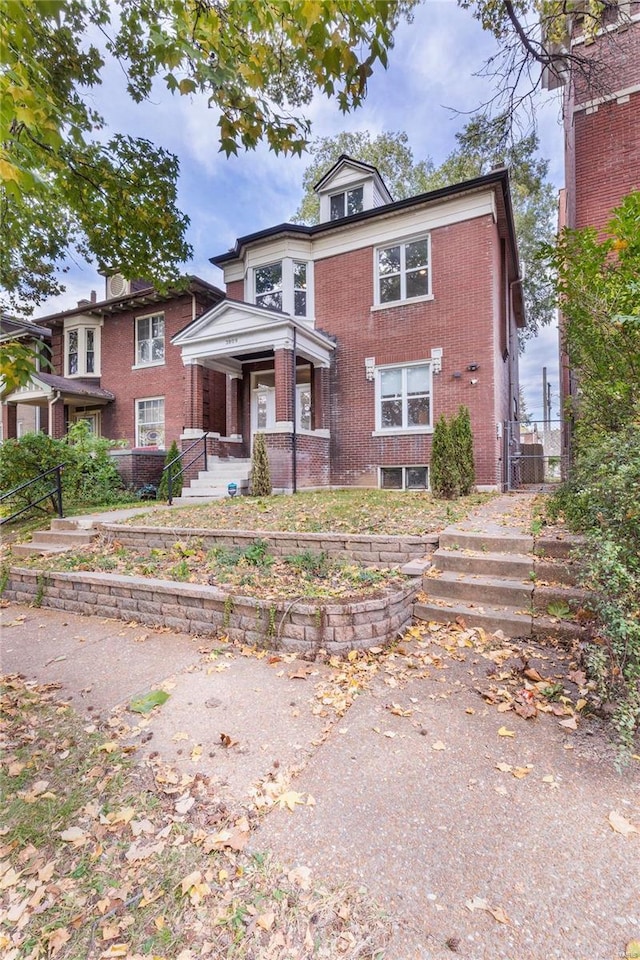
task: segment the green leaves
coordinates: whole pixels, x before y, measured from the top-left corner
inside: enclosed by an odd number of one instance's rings
[[[165,690],[154,690],[147,694],[131,701],[129,707],[130,711],[137,713],[146,714],[151,712],[156,706],[160,706],[168,700],[170,695]]]

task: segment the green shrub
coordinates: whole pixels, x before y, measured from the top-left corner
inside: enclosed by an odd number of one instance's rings
[[[475,472],[473,452],[473,437],[469,409],[465,406],[460,406],[458,414],[451,422],[450,427],[452,441],[453,453],[457,467],[459,480],[459,494],[466,497],[472,492],[475,482]]]
[[[183,485],[183,475],[175,476],[181,468],[180,463],[176,463],[170,470],[172,474],[172,497],[180,497]],[[158,490],[157,496],[159,500],[168,500],[168,476],[169,470],[164,470],[162,475]],[[166,454],[164,464],[165,468],[181,454],[176,441],[174,440],[171,444]]]
[[[640,728],[640,426],[633,424],[615,433],[594,438],[578,454],[572,476],[550,503],[549,512],[554,520],[561,512],[571,528],[584,532],[588,538],[583,577],[593,596],[592,602],[601,623],[594,643],[587,651],[587,667],[592,678],[596,680],[601,697],[611,705],[613,723],[618,733],[622,757],[632,752],[635,736]]]
[[[255,497],[268,496],[272,493],[272,488],[270,470],[264,434],[258,433],[254,436],[253,445],[252,466],[250,480],[250,495]]]
[[[19,439],[7,439],[0,448],[0,489],[6,493],[35,477],[40,473],[60,464],[69,464],[72,455],[64,441],[54,439],[43,433],[28,433]],[[55,485],[55,476],[51,474],[16,494],[5,505],[7,515],[19,510],[48,492]],[[44,510],[56,508],[53,498],[39,505]]]
[[[72,504],[81,505],[108,504],[121,501],[124,495],[122,479],[113,460],[108,452],[114,444],[109,440],[98,437],[92,433],[86,421],[78,421],[69,428],[65,441],[71,454],[63,476],[64,493]]]
[[[437,497],[451,499],[458,496],[459,482],[458,472],[453,453],[453,446],[450,426],[442,414],[434,429],[430,467],[430,482],[432,494]]]

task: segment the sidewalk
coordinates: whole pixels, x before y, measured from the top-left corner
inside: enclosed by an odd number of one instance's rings
[[[477,695],[492,664],[468,647],[437,660],[443,648],[426,647],[435,666],[409,648],[383,661],[372,685],[359,695],[343,717],[317,715],[317,683],[330,683],[336,672],[331,667],[244,656],[240,651],[178,634],[11,604],[4,611],[2,671],[62,685],[60,692],[85,717],[115,716],[133,728],[129,733],[142,760],[152,751],[177,767],[212,775],[218,794],[229,802],[247,803],[252,785],[266,774],[301,769],[292,788],[312,795],[316,806],[296,806],[295,812],[272,810],[253,836],[254,851],[272,850],[285,862],[305,865],[328,882],[350,880],[367,887],[394,920],[394,936],[386,960],[419,960],[452,956],[447,940],[467,960],[611,960],[624,955],[624,943],[640,936],[639,834],[624,837],[611,829],[608,818],[612,809],[640,824],[640,764],[616,775],[606,740],[597,723],[580,720],[577,732],[563,728],[551,714],[527,722],[511,713],[503,715]],[[121,709],[131,698],[162,686],[170,692],[169,701],[136,730],[137,718]],[[536,650],[529,663],[566,681],[569,664],[549,660],[550,652]],[[528,772],[519,779],[496,764]],[[221,746],[222,733],[233,739],[234,750]],[[191,750],[203,747],[196,763]],[[514,736],[499,736],[502,727]]]

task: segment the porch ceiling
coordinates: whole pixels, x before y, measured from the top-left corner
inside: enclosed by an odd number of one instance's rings
[[[194,321],[172,338],[172,343],[181,348],[183,363],[187,364],[197,362],[232,375],[241,375],[243,362],[272,355],[275,350],[284,349],[292,350],[295,344],[297,355],[308,360],[317,367],[328,367],[335,345],[330,338],[284,313],[269,310],[239,301],[226,299]]]

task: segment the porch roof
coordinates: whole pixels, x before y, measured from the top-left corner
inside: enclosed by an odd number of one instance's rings
[[[15,403],[36,403],[51,399],[57,392],[64,400],[73,401],[88,401],[95,405],[103,405],[114,400],[116,395],[96,385],[47,373],[39,372],[32,376],[30,382],[12,393],[5,398],[6,402]]]
[[[172,338],[172,344],[181,347],[183,363],[201,362],[205,366],[236,376],[242,375],[242,364],[260,356],[269,356],[274,350],[295,348],[297,355],[308,360],[318,367],[328,367],[335,344],[332,338],[283,312],[264,308],[241,301],[227,298],[196,319]]]

